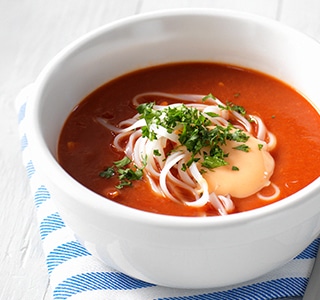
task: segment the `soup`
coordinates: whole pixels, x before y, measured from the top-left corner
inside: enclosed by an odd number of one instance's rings
[[[107,83],[86,97],[71,113],[62,129],[58,146],[58,159],[63,168],[79,182],[95,192],[115,202],[138,209],[155,213],[182,216],[213,216],[242,212],[261,207],[289,196],[307,185],[319,176],[320,134],[313,128],[320,128],[320,115],[301,94],[278,80],[252,70],[226,65],[210,63],[178,63],[147,68],[127,74]],[[210,138],[219,136],[219,146]],[[205,123],[198,124],[200,119]],[[175,123],[170,129],[169,124]]]

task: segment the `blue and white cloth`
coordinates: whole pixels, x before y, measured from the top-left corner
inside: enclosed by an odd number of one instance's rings
[[[244,285],[233,286],[223,289],[189,290],[175,289],[162,287],[135,279],[114,270],[103,264],[94,257],[78,242],[73,233],[64,223],[54,205],[54,200],[46,186],[38,175],[32,161],[32,153],[29,152],[27,120],[28,116],[28,102],[32,100],[32,86],[27,86],[19,95],[17,99],[18,119],[20,132],[21,148],[23,156],[23,161],[30,184],[38,219],[39,229],[45,255],[50,284],[54,300],[61,300],[65,299],[72,300],[80,299],[111,300],[147,300],[151,299],[164,300],[213,300],[230,299],[245,300],[249,299],[266,300],[283,298],[302,297],[306,288],[319,246],[320,238],[317,239],[299,255],[286,265],[256,280],[248,282]]]

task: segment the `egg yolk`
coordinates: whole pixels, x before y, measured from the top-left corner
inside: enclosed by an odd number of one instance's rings
[[[270,184],[270,178],[273,173],[275,163],[272,157],[268,151],[266,143],[248,134],[250,136],[245,144],[249,147],[247,152],[240,150],[234,148],[244,143],[233,141],[229,141],[221,147],[225,153],[229,153],[225,160],[228,164],[214,169],[203,174],[203,176],[208,183],[209,193],[213,192],[220,195],[230,195],[233,197],[242,198],[247,197],[257,192]]]

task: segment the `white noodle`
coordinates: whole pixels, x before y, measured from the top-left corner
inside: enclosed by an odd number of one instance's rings
[[[195,201],[191,202],[185,202],[188,206],[197,207],[201,207],[205,205],[208,202],[209,198],[208,186],[207,182],[200,173],[196,165],[197,164],[193,162],[189,168],[191,173],[200,186],[200,191],[202,194],[200,198]]]
[[[256,127],[258,127],[257,138],[261,140],[265,140],[266,134],[267,134],[267,130],[264,124],[261,119],[262,118],[260,118],[256,116],[255,116],[251,118],[256,121],[256,122],[258,126]]]
[[[217,196],[222,203],[225,209],[228,213],[233,211],[235,208],[234,204],[230,197],[230,195],[227,196],[219,195]]]
[[[195,183],[192,176],[191,175],[188,169],[184,171],[183,169],[182,171],[184,161],[181,160],[178,164],[177,167],[177,169],[179,176],[183,182],[184,182],[189,186],[193,188],[195,188]],[[185,157],[185,160],[187,160],[190,158],[186,159]]]
[[[245,130],[245,131],[250,132],[252,132],[252,127],[250,123],[244,116],[239,113],[235,111],[232,111],[232,114],[236,117],[237,121],[241,123]]]
[[[121,141],[125,139],[129,136],[129,140],[132,139],[133,139],[133,134],[130,132],[120,132],[119,134],[115,136],[113,143],[113,146],[119,151],[123,151],[123,147],[121,146],[120,145]]]
[[[209,202],[222,215],[230,213],[235,209],[235,207],[230,195],[216,195],[214,192],[209,194],[208,183],[201,174],[195,161],[186,170],[182,170],[184,165],[191,159],[191,154],[186,150],[179,148],[180,151],[174,151],[167,156],[165,149],[169,141],[174,144],[179,145],[178,127],[170,134],[165,127],[155,124],[151,124],[149,130],[154,132],[158,138],[152,140],[142,137],[142,132],[141,127],[146,125],[145,119],[140,119],[140,115],[136,114],[134,117],[120,122],[118,126],[111,125],[106,118],[97,117],[97,121],[109,130],[113,131],[116,135],[113,142],[113,146],[119,151],[123,151],[135,163],[138,168],[144,168],[144,172],[148,180],[153,191],[178,203],[184,202],[187,206],[194,207],[202,207]],[[229,126],[230,113],[234,116],[239,124],[234,126],[249,133],[254,134],[251,123],[242,115],[238,112],[227,110],[225,105],[219,99],[213,98],[208,98],[203,102],[204,95],[174,94],[156,92],[149,92],[136,95],[133,100],[133,104],[136,106],[140,105],[139,99],[154,96],[173,99],[185,102],[192,102],[183,105],[195,108],[204,114],[210,121],[213,125]],[[257,130],[256,137],[271,150],[275,147],[277,142],[275,136],[269,132],[261,119],[256,116],[249,116],[257,124]],[[277,198],[280,193],[279,188],[271,182],[275,192],[270,196],[264,196],[260,193],[257,194],[259,198],[266,201],[270,201]],[[183,103],[176,103],[165,106],[159,105],[154,105],[153,109],[158,110],[162,110],[168,107],[172,108],[181,106]],[[193,201],[186,201],[182,200],[185,194],[193,195]],[[210,112],[215,114],[218,116],[210,116]],[[165,117],[160,114],[160,119]],[[153,152],[157,149],[157,153]]]
[[[157,159],[161,157],[154,157],[153,154],[154,149],[157,149],[158,147],[159,142],[158,140],[154,140],[152,141],[148,141],[146,144],[146,148],[145,146],[146,152],[144,153],[144,157],[147,158],[147,170],[149,174],[157,178],[161,177],[160,176],[160,173],[157,163],[159,164],[161,162]],[[163,156],[160,156],[164,158],[164,153]]]
[[[167,98],[185,101],[196,102],[200,102],[206,96],[204,95],[182,94],[173,94],[161,92],[145,92],[147,93],[142,93],[135,96],[132,101],[135,106],[138,106],[140,103],[138,101],[139,98],[146,97],[154,97],[154,96]],[[210,98],[208,98],[207,101],[212,103],[214,100]]]
[[[154,131],[157,135],[168,139],[175,143],[178,143],[178,139],[179,139],[178,135],[173,133],[168,133],[168,132],[163,126],[159,125],[151,124],[150,126],[150,130]]]
[[[128,132],[146,125],[145,120],[143,119],[138,120],[131,125],[127,127],[123,128],[117,127],[109,123],[106,119],[99,117],[97,119],[99,123],[100,123],[108,129],[116,133]]]
[[[165,165],[160,174],[159,182],[160,186],[160,187],[165,196],[174,201],[179,202],[181,202],[173,196],[170,192],[167,186],[166,179],[171,168],[180,160],[184,157],[184,154],[180,152],[175,152],[167,158]]]
[[[132,151],[132,159],[139,168],[141,168],[143,167],[143,163],[141,159],[145,154],[145,147],[147,140],[141,136],[137,139],[137,140]]]
[[[269,140],[267,144],[268,146],[268,150],[271,151],[276,147],[277,141],[275,135],[268,131],[267,135],[268,135]]]
[[[258,198],[265,201],[269,201],[276,200],[277,198],[280,194],[280,190],[278,186],[273,183],[270,183],[270,184],[273,188],[274,189],[274,193],[273,194],[269,196],[265,196],[260,193],[261,192],[257,193]]]
[[[220,200],[215,193],[211,193],[209,196],[209,200],[210,202],[217,211],[222,215],[226,215],[227,213],[226,209],[225,208]]]
[[[195,190],[194,186],[191,186],[180,180],[176,177],[170,172],[168,172],[168,176],[167,178],[170,183],[172,187],[172,191],[171,194],[175,193],[174,194],[177,196],[174,198],[178,199],[183,198],[187,195],[184,194],[187,192],[191,195],[192,195],[197,199],[199,198],[198,195]],[[184,192],[182,196],[181,193],[179,189],[176,188],[179,187],[184,190]]]
[[[138,139],[141,135],[142,134],[142,130],[140,129],[131,133],[128,141],[125,150],[125,152],[128,157],[132,157],[133,156],[133,152],[134,146]],[[116,144],[116,140],[119,135],[120,137],[120,134],[116,136],[114,140],[114,144]]]

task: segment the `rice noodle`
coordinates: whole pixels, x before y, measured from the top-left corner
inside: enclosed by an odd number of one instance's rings
[[[217,196],[223,205],[226,211],[226,212],[233,211],[235,207],[234,208],[234,204],[230,197],[230,195],[225,196],[221,195]]]
[[[272,183],[270,183],[270,186],[272,186],[274,190],[274,193],[269,196],[266,196],[262,195],[259,191],[257,194],[258,198],[265,201],[272,201],[278,198],[280,194],[280,190],[278,186],[276,184]]]
[[[161,92],[145,92],[147,93],[142,93],[137,95],[133,98],[132,103],[136,106],[138,106],[140,104],[138,100],[139,98],[148,97],[159,97],[168,98],[176,100],[194,102],[201,102],[205,95],[184,94],[173,94]],[[213,102],[214,102],[214,99],[208,98],[208,101]]]
[[[166,179],[171,168],[179,161],[184,157],[184,154],[182,153],[176,152],[169,156],[162,170],[161,171],[159,180],[159,184],[162,191],[165,196],[174,201],[179,202],[179,200],[175,198],[169,190],[167,186],[167,181]]]
[[[256,116],[251,116],[251,120],[254,120],[257,124],[258,131],[257,134],[257,138],[261,140],[264,140],[266,136],[267,132],[267,130],[263,122],[262,122],[261,118],[260,118]]]
[[[202,207],[209,202],[218,211],[220,215],[225,215],[233,211],[235,208],[234,204],[229,194],[223,195],[218,195],[214,193],[209,193],[208,183],[202,175],[197,164],[193,161],[187,170],[182,168],[190,160],[191,154],[182,146],[168,155],[165,150],[168,143],[179,145],[179,135],[175,132],[180,129],[175,127],[175,131],[169,133],[167,129],[157,124],[151,124],[150,129],[157,135],[157,139],[150,140],[142,136],[142,132],[141,127],[146,126],[146,121],[138,114],[131,118],[123,121],[116,125],[110,124],[108,120],[103,118],[97,118],[98,122],[109,130],[113,131],[116,135],[113,142],[115,149],[122,152],[132,160],[137,167],[144,168],[144,173],[150,184],[153,191],[178,203],[182,202],[186,205],[192,207]],[[204,95],[181,94],[173,94],[157,92],[152,92],[148,93],[143,93],[135,96],[132,101],[135,106],[141,105],[140,100],[149,97],[160,97],[164,99],[177,100],[182,103],[176,103],[165,106],[159,105],[154,105],[153,109],[158,110],[162,110],[168,107],[177,107],[184,103],[188,107],[193,107],[202,112],[204,116],[208,118],[213,126],[218,125],[228,127],[230,116],[237,121],[235,127],[256,136],[263,145],[267,145],[268,150],[272,150],[276,145],[276,139],[274,135],[268,131],[261,118],[254,116],[250,116],[250,122],[246,117],[235,111],[225,109],[226,107],[220,100],[213,97],[206,97],[206,102],[203,101]],[[277,186],[272,183],[271,184],[275,191],[273,195],[269,196],[264,196],[260,193],[257,194],[260,199],[270,201],[278,197],[280,192]],[[185,193],[193,196],[193,200],[182,200]],[[251,119],[256,123],[257,132],[253,133],[253,127],[251,124]],[[155,148],[158,152],[156,156],[154,152]]]
[[[232,113],[237,120],[239,122],[240,122],[243,127],[244,127],[245,131],[250,132],[252,132],[252,127],[249,121],[243,116],[239,113],[235,111],[232,111]]]
[[[268,131],[267,136],[268,136],[268,140],[267,144],[268,146],[268,150],[271,151],[275,148],[277,143],[276,138],[274,134]]]
[[[197,182],[199,184],[200,188],[198,191],[199,194],[201,194],[201,197],[195,201],[191,202],[185,202],[188,206],[197,207],[201,207],[205,205],[209,200],[209,197],[208,186],[207,182],[200,173],[196,165],[197,164],[193,162],[189,168],[191,173]]]
[[[228,213],[224,206],[222,202],[215,193],[211,193],[209,197],[209,200],[210,202],[221,215],[225,215],[228,214]]]

